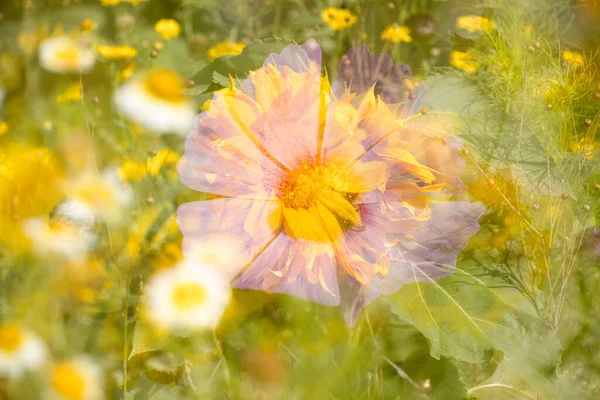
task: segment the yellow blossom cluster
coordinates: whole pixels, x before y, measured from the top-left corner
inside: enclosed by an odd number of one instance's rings
[[[395,43],[403,42],[408,43],[412,42],[411,31],[407,26],[391,25],[384,30],[381,36],[382,39]]]
[[[450,64],[457,68],[462,70],[468,74],[472,74],[476,72],[479,66],[479,64],[471,54],[467,52],[457,51],[452,51],[450,55]]]
[[[245,43],[233,43],[229,41],[224,41],[216,44],[210,48],[207,53],[208,59],[213,62],[216,58],[227,55],[236,55],[241,54],[245,47]]]
[[[495,26],[493,21],[485,17],[470,15],[458,17],[456,23],[457,28],[463,29],[470,33],[474,33],[480,31],[489,31],[494,30]]]
[[[347,9],[335,8],[331,7],[322,11],[321,16],[322,20],[333,30],[337,31],[345,29],[350,27],[357,22],[357,16]]]

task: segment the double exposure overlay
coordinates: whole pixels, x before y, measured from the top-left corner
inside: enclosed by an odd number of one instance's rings
[[[452,272],[458,253],[478,228],[477,219],[485,209],[480,205],[448,200],[465,190],[459,178],[465,163],[458,154],[462,142],[452,135],[451,128],[435,115],[420,115],[427,87],[414,78],[406,65],[396,64],[386,55],[374,55],[364,46],[352,49],[343,56],[332,84],[321,73],[321,50],[313,39],[300,46],[290,45],[280,53],[268,56],[262,68],[251,72],[246,80],[233,84],[229,93],[216,93],[208,109],[197,118],[196,130],[186,140],[186,151],[179,165],[180,179],[193,189],[226,197],[182,205],[178,211],[178,218],[188,249],[214,234],[224,234],[243,239],[242,258],[231,276],[233,287],[287,293],[328,305],[341,305],[347,321],[352,325],[361,308],[380,295],[394,292],[406,282],[436,280]]]
[[[140,400],[203,399],[384,400],[594,400],[600,398],[600,182],[600,0],[9,0],[0,2],[0,400]]]

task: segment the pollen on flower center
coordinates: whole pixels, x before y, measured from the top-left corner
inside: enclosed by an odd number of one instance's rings
[[[288,178],[279,186],[277,194],[283,205],[284,228],[287,235],[294,238],[329,243],[337,241],[342,235],[343,231],[361,225],[361,219],[358,208],[360,200],[360,194],[350,189],[357,187],[352,184],[353,178],[347,169],[334,164],[322,166],[307,166],[296,172],[291,173]]]
[[[176,103],[182,102],[184,97],[183,93],[184,87],[184,82],[176,73],[167,69],[160,69],[151,72],[146,76],[144,84],[145,90],[152,96],[169,102]]]
[[[206,302],[207,296],[206,289],[202,286],[196,283],[181,283],[174,288],[172,294],[172,300],[177,309],[184,310],[196,307],[201,305]]]
[[[19,328],[13,324],[6,324],[0,327],[0,350],[7,353],[12,352],[19,348],[22,343],[24,339],[22,334]]]
[[[331,190],[341,193],[345,193],[348,188],[348,172],[335,165],[324,166],[306,167],[298,173],[292,175],[280,186],[278,196],[286,207],[293,208],[308,208],[314,205],[317,200],[326,192]]]
[[[69,363],[63,363],[54,367],[52,373],[52,386],[57,393],[66,399],[73,400],[79,400],[84,398],[86,383],[85,379],[76,366]]]

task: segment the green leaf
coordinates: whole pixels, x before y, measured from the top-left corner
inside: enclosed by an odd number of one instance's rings
[[[491,349],[502,352],[503,360],[493,377],[481,384],[482,388],[470,388],[474,392],[488,389],[487,384],[495,383],[490,387],[496,389],[500,384],[512,386],[514,390],[548,399],[557,398],[556,377],[555,370],[560,361],[560,345],[553,331],[542,330],[540,320],[524,297],[515,288],[503,287],[476,272],[457,269],[452,275],[438,281],[416,282],[404,286],[399,292],[384,299],[394,313],[417,328],[430,341],[432,357],[437,358],[444,356],[472,363],[483,362]]]
[[[170,343],[173,338],[173,336],[165,332],[159,330],[152,326],[148,323],[140,319],[138,319],[135,326],[133,338],[132,348],[128,358],[129,359],[133,358],[135,355],[147,352],[161,350]]]
[[[521,399],[565,399],[563,395],[559,397],[555,371],[556,367],[560,361],[561,346],[553,332],[545,331],[541,325],[527,331],[522,330],[520,335],[513,335],[497,342],[504,352],[503,359],[492,376],[483,382],[469,389],[468,393],[473,397],[486,400]]]
[[[403,286],[401,290],[385,299],[394,313],[414,326],[430,340],[431,356],[438,359],[442,356],[452,357],[462,361],[475,362],[482,361],[487,350],[495,347],[489,336],[513,329],[508,320],[514,315],[523,318],[532,318],[532,311],[525,299],[513,288],[498,287],[492,282],[487,282],[466,271],[457,269],[452,275],[438,281],[420,282],[415,279],[414,283]]]

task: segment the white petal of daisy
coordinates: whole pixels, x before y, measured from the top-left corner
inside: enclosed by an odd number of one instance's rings
[[[74,359],[54,364],[51,370],[49,386],[47,397],[51,399],[64,400],[101,400],[105,398],[103,386],[103,374],[101,368],[89,358],[85,357],[78,357]]]
[[[59,36],[46,39],[40,44],[39,51],[39,58],[41,66],[49,71],[57,73],[87,73],[94,67],[96,59],[95,53],[90,47],[86,46],[80,41],[78,41],[68,36]]]
[[[239,265],[244,264],[245,255],[244,244],[240,237],[223,233],[221,234],[211,234],[204,236],[200,239],[194,240],[186,243],[184,251],[187,259],[189,263],[197,263],[213,268],[227,279],[233,278],[239,271]]]
[[[186,136],[192,129],[197,112],[193,104],[183,93],[185,86],[182,78],[172,71],[165,69],[157,69],[127,82],[115,91],[114,102],[116,109],[126,117],[150,130],[160,133],[175,133]]]
[[[96,238],[93,234],[83,229],[81,229],[67,222],[58,220],[52,220],[42,217],[26,219],[23,224],[23,232],[32,242],[34,250],[41,256],[49,254],[56,254],[67,258],[72,261],[83,261],[87,255],[88,252],[95,242]]]
[[[5,376],[12,378],[17,378],[27,371],[37,368],[45,362],[47,353],[45,345],[39,336],[13,323],[4,323],[0,325],[0,377]]]
[[[73,179],[66,182],[65,186],[65,190],[69,198],[81,204],[77,207],[79,211],[84,212],[84,205],[92,212],[95,217],[109,223],[115,223],[119,221],[125,208],[129,206],[133,198],[133,192],[130,186],[126,184],[118,178],[117,168],[109,167],[100,174],[90,171],[85,172]]]
[[[216,326],[230,299],[231,292],[228,282],[212,268],[188,261],[184,261],[176,267],[158,272],[152,277],[146,288],[145,297],[148,316],[158,327],[173,330],[188,330],[211,329]]]
[[[95,223],[95,216],[93,208],[87,203],[77,200],[68,199],[60,203],[54,208],[53,213],[54,218],[66,222],[83,229],[90,229]]]

